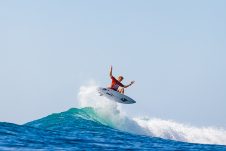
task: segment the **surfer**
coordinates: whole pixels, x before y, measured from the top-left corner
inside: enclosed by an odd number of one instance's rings
[[[124,88],[126,88],[132,85],[132,83],[133,85],[135,81],[131,81],[131,83],[127,85],[124,85],[121,83],[124,78],[122,77],[124,76],[119,76],[117,80],[112,74],[112,67],[111,65],[110,72],[110,78],[112,79],[111,86],[110,84],[109,88],[119,92],[119,93],[124,94]]]

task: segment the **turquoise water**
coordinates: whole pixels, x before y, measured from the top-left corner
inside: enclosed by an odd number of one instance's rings
[[[129,149],[140,150],[226,150],[226,146],[222,145],[199,144],[177,141],[150,136],[142,135],[142,131],[137,131],[137,127],[132,124],[134,123],[125,122],[134,126],[127,131],[116,127],[123,127],[123,124],[119,125],[109,118],[104,117],[95,109],[91,107],[79,108],[72,108],[65,112],[52,114],[46,117],[22,125],[0,122],[0,150],[34,150],[38,149],[47,150],[98,150],[102,149],[107,150],[125,150]]]

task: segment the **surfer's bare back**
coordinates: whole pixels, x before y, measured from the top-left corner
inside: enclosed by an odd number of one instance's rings
[[[123,76],[120,76],[116,79],[112,74],[112,67],[111,65],[110,72],[110,78],[112,79],[111,86],[110,84],[109,88],[119,92],[119,93],[124,94],[124,88],[126,88],[132,85],[132,83],[133,85],[135,81],[131,81],[131,83],[127,85],[124,85],[120,82],[124,79]]]

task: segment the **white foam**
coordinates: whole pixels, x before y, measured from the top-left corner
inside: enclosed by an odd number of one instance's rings
[[[109,110],[114,113],[114,112],[118,112],[117,111],[120,107],[117,103],[108,100],[104,97],[100,97],[98,93],[97,92],[97,88],[98,88],[97,84],[93,81],[92,81],[86,86],[81,86],[80,89],[78,96],[79,104],[80,107],[92,107],[96,109],[103,109],[107,111]]]
[[[139,134],[146,135],[179,141],[194,143],[209,144],[217,144],[226,145],[226,130],[218,128],[206,127],[201,127],[201,128],[183,124],[174,121],[168,120],[164,120],[156,118],[148,118],[150,117],[142,118],[131,118],[127,117],[125,112],[123,110],[121,105],[115,102],[111,101],[104,97],[100,97],[97,92],[97,83],[93,82],[86,86],[81,86],[78,96],[79,102],[80,107],[93,107],[97,113],[100,118],[105,120],[100,121],[105,123],[102,123],[124,131]]]
[[[202,128],[187,125],[176,122],[169,120],[165,120],[154,118],[134,118],[134,119],[140,126],[149,131],[149,135],[162,138],[180,141],[193,143],[210,144],[219,144],[226,145],[226,132],[224,129],[220,129],[209,127],[200,127]]]

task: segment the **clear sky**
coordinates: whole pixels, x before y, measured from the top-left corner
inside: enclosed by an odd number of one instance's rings
[[[85,84],[91,79],[103,86],[107,85],[110,81],[108,74],[110,65],[114,67],[113,72],[115,76],[120,74],[125,77],[125,83],[135,80],[136,84],[125,92],[137,101],[136,105],[122,106],[130,116],[143,115],[178,121],[200,126],[217,126],[226,127],[226,8],[226,0],[200,0],[178,1],[158,0],[154,1],[148,0],[136,1],[132,0],[116,1],[86,1],[60,0],[18,1],[14,0],[10,1],[0,1],[0,113],[0,121],[4,121],[16,123],[24,123],[47,115],[56,112],[60,112],[77,106],[77,95],[80,86]]]

